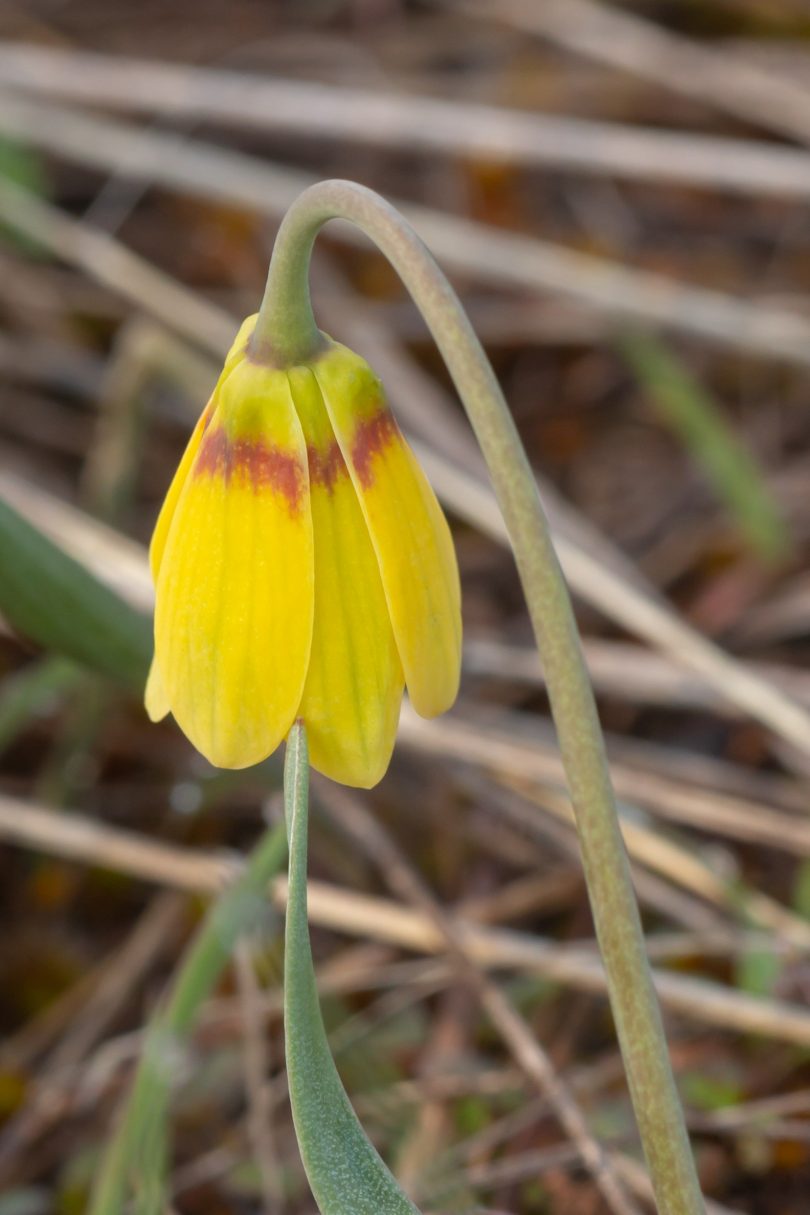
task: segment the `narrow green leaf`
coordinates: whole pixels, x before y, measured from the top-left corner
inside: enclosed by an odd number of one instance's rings
[[[743,1099],[743,1093],[740,1083],[729,1075],[714,1075],[703,1072],[689,1072],[681,1075],[681,1081],[686,1099],[699,1110],[713,1111],[733,1107]]]
[[[40,199],[46,198],[50,192],[43,157],[31,146],[0,135],[0,178],[21,188]],[[48,255],[38,242],[18,230],[10,223],[1,222],[0,233],[7,242],[30,258],[42,258]]]
[[[84,671],[73,663],[59,656],[45,657],[4,678],[0,690],[0,754],[9,747],[31,721],[53,710],[86,678]]]
[[[793,886],[792,905],[797,914],[810,921],[810,860],[806,859],[799,864]]]
[[[701,467],[718,499],[722,501],[751,547],[767,560],[779,560],[791,551],[791,537],[755,460],[733,431],[714,399],[681,361],[652,335],[636,333],[624,337],[620,344],[622,354],[648,394],[651,404]]]
[[[282,866],[286,853],[285,831],[280,824],[266,832],[252,854],[245,872],[213,905],[184,958],[164,1009],[157,1015],[148,1029],[136,1077],[118,1130],[107,1151],[92,1198],[89,1215],[119,1215],[125,1208],[125,1197],[130,1183],[137,1192],[137,1215],[163,1215],[168,1136],[168,1111],[172,1085],[200,1008],[220,976],[239,937],[276,916],[266,897],[266,885]]]
[[[150,621],[37,530],[6,503],[0,500],[0,612],[22,635],[44,647],[71,658],[138,691],[142,691],[152,654],[152,634]]]
[[[751,995],[760,996],[768,996],[772,995],[779,978],[781,967],[780,957],[774,951],[765,949],[751,949],[743,952],[737,960],[735,968],[735,985],[741,990]]]
[[[299,1148],[311,1189],[322,1215],[418,1215],[418,1210],[407,1198],[363,1131],[345,1092],[330,1051],[321,1014],[313,967],[307,918],[307,852],[309,772],[306,736],[302,724],[295,724],[289,736],[285,769],[285,807],[290,854],[286,935],[284,1005],[287,1068],[291,1106]]]

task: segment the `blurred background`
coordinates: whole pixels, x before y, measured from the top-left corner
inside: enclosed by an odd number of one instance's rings
[[[0,497],[144,612],[152,605],[143,551],[177,460],[240,321],[258,305],[277,223],[296,193],[316,179],[347,176],[382,192],[408,214],[461,295],[496,369],[533,464],[572,589],[594,679],[681,1092],[712,1211],[794,1215],[810,1198],[810,716],[810,312],[810,4],[805,0],[689,0],[624,4],[578,0],[298,0],[163,0],[2,0],[0,25]],[[466,639],[462,698],[445,720],[421,724],[406,711],[390,774],[371,794],[314,787],[311,918],[325,1016],[341,1074],[368,1131],[422,1210],[546,1213],[650,1210],[540,671],[505,534],[462,412],[422,323],[387,264],[346,226],[332,225],[318,243],[312,282],[319,324],[370,359],[421,455],[453,526],[462,572]],[[137,694],[0,625],[0,1215],[80,1212],[137,1059],[143,1029],[209,901],[278,809],[279,763],[236,774],[209,769],[172,724],[149,725]],[[177,1062],[170,1127],[171,1210],[186,1215],[312,1211],[287,1107],[279,1000],[280,920],[239,948]],[[547,1091],[529,1078],[449,962],[432,904],[407,884],[412,870],[465,930],[469,953],[518,1006],[586,1129],[572,1137]],[[594,1136],[623,1198],[608,1199],[584,1162]]]

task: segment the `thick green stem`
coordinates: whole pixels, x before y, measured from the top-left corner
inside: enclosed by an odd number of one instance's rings
[[[324,1215],[420,1215],[416,1207],[407,1198],[365,1134],[350,1103],[332,1058],[320,1008],[309,937],[307,906],[307,884],[309,765],[307,739],[303,722],[296,722],[289,734],[285,767],[285,808],[289,845],[288,896],[285,938],[284,995],[285,1049],[289,1096],[299,1150],[318,1208]]]
[[[508,408],[488,360],[455,293],[419,238],[396,210],[371,191],[350,182],[327,181],[306,190],[292,206],[279,230],[252,347],[254,357],[285,366],[317,357],[323,340],[316,326],[310,302],[308,278],[311,249],[321,226],[334,217],[352,222],[366,233],[394,266],[425,319],[446,362],[481,447],[512,542],[541,658],[577,824],[591,905],[637,1121],[661,1215],[698,1215],[704,1208],[650,973],[640,919],[618,821],[598,716],[567,588],[554,550],[532,472]]]

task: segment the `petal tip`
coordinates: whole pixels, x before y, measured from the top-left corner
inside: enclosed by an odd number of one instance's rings
[[[460,671],[448,671],[446,680],[435,679],[430,682],[424,681],[413,681],[408,690],[410,701],[416,713],[424,719],[436,718],[452,708],[458,696],[460,681]]]
[[[147,714],[150,720],[155,723],[160,721],[166,717],[170,711],[170,704],[158,665],[156,657],[153,657],[144,693],[144,703]]]
[[[333,754],[321,756],[317,755],[317,748],[312,748],[310,757],[312,767],[322,775],[337,783],[349,787],[363,789],[371,789],[380,783],[386,774],[389,767],[393,748],[388,749],[385,754],[373,756],[370,760],[366,758],[358,759],[344,755],[337,756]]]

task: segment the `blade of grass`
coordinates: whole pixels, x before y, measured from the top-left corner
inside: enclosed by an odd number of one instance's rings
[[[45,200],[50,193],[43,158],[30,144],[0,136],[0,178],[24,189],[36,197]],[[0,232],[5,240],[20,252],[33,259],[44,257],[47,253],[36,240],[21,232],[14,225],[0,222]]]
[[[78,686],[85,677],[83,670],[67,659],[57,655],[45,657],[4,678],[0,690],[0,754],[9,747],[32,720],[54,709]]]
[[[682,362],[660,341],[651,335],[636,332],[624,335],[619,342],[619,350],[643,388],[651,405],[702,469],[715,495],[723,503],[752,549],[768,562],[776,562],[786,557],[791,550],[791,538],[756,461],[733,431],[713,398]]]

